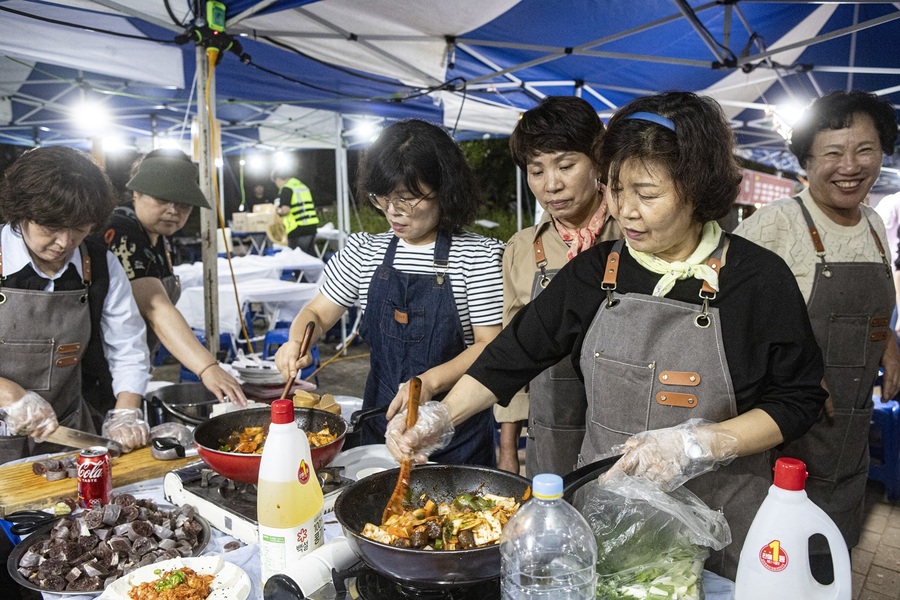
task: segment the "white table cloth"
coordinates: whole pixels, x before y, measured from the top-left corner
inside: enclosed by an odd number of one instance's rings
[[[242,309],[249,303],[262,303],[270,326],[279,321],[291,321],[308,302],[316,295],[318,288],[316,284],[285,281],[277,279],[251,279],[238,281],[237,289]],[[238,305],[235,300],[234,290],[230,281],[219,285],[219,330],[224,333],[230,333],[234,336],[243,337],[240,326]],[[190,287],[184,289],[176,306],[192,328],[205,330],[204,307],[204,287]]]
[[[232,262],[235,278],[239,284],[243,281],[253,279],[280,279],[284,271],[303,271],[308,281],[317,281],[324,270],[324,263],[320,258],[309,255],[298,249],[285,249],[270,256],[250,255],[233,257]],[[174,271],[181,281],[182,288],[203,287],[203,263],[199,262],[174,266]],[[231,281],[227,258],[217,258],[217,268],[220,285]]]

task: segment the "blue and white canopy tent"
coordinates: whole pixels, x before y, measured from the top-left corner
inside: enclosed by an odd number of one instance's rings
[[[99,98],[113,114],[111,129],[144,150],[166,137],[186,137],[192,117],[204,111],[206,58],[193,42],[213,43],[231,35],[238,43],[224,53],[210,86],[211,108],[220,125],[224,153],[253,147],[276,148],[331,147],[337,149],[340,178],[342,150],[355,142],[352,133],[359,124],[415,116],[444,124],[460,137],[509,134],[520,114],[547,95],[578,94],[592,103],[604,118],[635,97],[669,89],[686,89],[715,96],[732,120],[742,156],[786,171],[798,169],[781,133],[790,128],[784,106],[805,103],[833,89],[862,89],[876,93],[900,108],[900,2],[733,0],[702,2],[690,0],[416,0],[225,0],[225,35],[216,38],[195,19],[204,16],[205,0],[0,0],[0,142],[87,145],[89,137],[70,123],[71,105],[85,97]],[[894,161],[886,163],[879,186],[892,190],[900,188]],[[346,185],[339,185],[339,206],[348,199]],[[204,153],[206,174],[212,171],[208,147]]]

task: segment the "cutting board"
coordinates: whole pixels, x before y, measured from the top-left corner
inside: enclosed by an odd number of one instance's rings
[[[17,464],[0,467],[0,517],[21,509],[42,509],[47,508],[67,497],[77,498],[77,478],[71,478],[50,482],[43,477],[33,474],[31,462]],[[153,458],[149,447],[145,447],[112,460],[112,482],[114,488],[161,477],[172,470],[198,460],[197,456],[163,461]]]

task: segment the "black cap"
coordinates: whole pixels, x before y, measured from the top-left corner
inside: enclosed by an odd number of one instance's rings
[[[197,167],[192,163],[179,158],[162,156],[145,158],[140,164],[138,172],[125,186],[130,190],[151,196],[157,199],[205,208],[211,208],[198,184],[199,177]]]

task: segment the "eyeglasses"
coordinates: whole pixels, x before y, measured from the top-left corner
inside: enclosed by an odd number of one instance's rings
[[[371,203],[382,212],[386,212],[389,204],[393,205],[396,212],[407,215],[411,214],[414,210],[422,201],[433,199],[426,195],[418,198],[408,198],[396,197],[392,198],[387,196],[378,195],[374,193],[369,193],[368,197]]]

